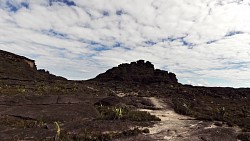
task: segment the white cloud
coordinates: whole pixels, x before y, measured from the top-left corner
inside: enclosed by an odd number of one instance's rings
[[[135,61],[139,59],[144,59],[153,62],[157,68],[165,69],[176,73],[180,81],[184,83],[190,83],[195,85],[220,86],[250,87],[250,77],[246,74],[250,69],[250,39],[250,18],[250,9],[248,0],[196,0],[192,1],[180,0],[176,1],[168,0],[120,0],[119,2],[115,0],[107,0],[109,1],[95,0],[88,1],[82,0],[60,0],[51,2],[42,0],[0,0],[0,49],[10,51],[18,54],[25,55],[36,60],[39,68],[45,68],[58,75],[62,75],[70,79],[87,79],[93,77],[109,68],[124,62]]]

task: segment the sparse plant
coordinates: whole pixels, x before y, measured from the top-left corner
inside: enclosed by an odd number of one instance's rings
[[[242,133],[238,135],[237,138],[241,140],[242,141],[250,141],[250,134],[244,133]]]
[[[11,127],[20,128],[26,129],[27,128],[32,128],[37,127],[41,128],[39,127],[44,127],[45,123],[42,121],[38,120],[24,119],[16,117],[10,116],[4,115],[6,116],[2,116],[0,119],[0,125],[3,125]]]
[[[185,114],[188,114],[190,111],[190,106],[189,106],[185,103],[183,103],[183,107],[184,107],[186,111],[185,110]]]
[[[114,107],[113,111],[115,112],[115,116],[117,119],[121,119],[123,116],[124,112],[123,108],[119,107]]]
[[[246,107],[244,105],[241,109],[241,111],[243,115],[244,118],[248,117],[248,111]]]
[[[20,93],[25,93],[26,91],[26,89],[24,88],[19,88],[16,90]]]
[[[221,107],[223,108],[216,108],[216,116],[217,120],[224,120],[226,111],[225,112],[225,107]]]
[[[54,122],[57,128],[57,133],[55,137],[55,141],[59,141],[60,137],[60,133],[61,131],[60,126],[58,122]]]
[[[102,116],[98,119],[113,120],[122,120],[139,121],[160,121],[160,119],[159,118],[155,116],[150,114],[150,113],[143,111],[132,110],[126,107],[113,107],[103,106],[99,106],[98,109],[101,115]]]

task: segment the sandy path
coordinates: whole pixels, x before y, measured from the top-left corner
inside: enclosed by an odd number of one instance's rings
[[[223,127],[219,127],[215,126],[213,122],[205,122],[198,120],[196,120],[190,117],[178,114],[168,105],[162,100],[153,97],[149,98],[148,99],[156,106],[154,107],[160,110],[155,110],[141,109],[141,111],[147,111],[153,115],[155,115],[161,119],[161,121],[148,129],[151,131],[149,136],[155,140],[162,141],[160,140],[175,141],[196,141],[217,140],[224,141],[224,139],[219,138],[215,137],[211,137],[211,136],[214,132],[216,133],[223,129],[223,130],[230,131],[230,135],[235,135],[232,133],[237,132],[238,128]],[[226,139],[225,140],[226,141],[236,140],[231,137],[226,135],[225,136],[227,137],[222,137]],[[220,132],[224,132],[226,131],[222,131]]]

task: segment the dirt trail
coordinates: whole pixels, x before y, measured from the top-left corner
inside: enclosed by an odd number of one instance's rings
[[[172,141],[236,141],[236,135],[239,130],[237,127],[227,127],[226,125],[218,126],[215,125],[214,122],[206,122],[198,120],[195,120],[195,119],[191,117],[178,114],[167,104],[163,100],[155,98],[156,97],[150,97],[152,98],[147,98],[156,106],[154,107],[160,110],[156,110],[140,109],[143,111],[147,111],[153,115],[155,115],[161,119],[161,121],[153,126],[154,127],[149,128],[150,132],[149,136],[155,140],[159,141],[163,140]]]

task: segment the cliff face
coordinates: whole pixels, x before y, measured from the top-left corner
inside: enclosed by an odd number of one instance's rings
[[[178,83],[178,81],[175,74],[170,72],[157,69],[155,69],[153,64],[150,64],[152,63],[148,61],[146,62],[143,60],[138,60],[140,61],[129,63],[131,64],[122,64],[117,66],[119,67],[115,67],[109,70],[102,74],[99,74],[94,80],[100,81],[102,82],[115,81],[132,82],[146,84],[163,84]]]
[[[55,76],[43,70],[37,70],[37,68],[34,60],[8,52],[1,50],[0,51],[0,79],[5,80],[12,80],[31,81],[45,81],[50,80],[48,81],[55,80],[65,80],[65,78]]]
[[[35,61],[30,59],[23,56],[21,56],[8,52],[1,50],[0,49],[0,54],[1,58],[0,59],[2,60],[6,59],[5,60],[7,59],[10,60],[14,62],[23,62],[27,63],[26,66],[27,64],[31,67],[29,68],[32,68],[36,69]],[[2,61],[1,63],[3,63]]]

